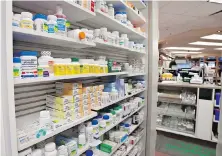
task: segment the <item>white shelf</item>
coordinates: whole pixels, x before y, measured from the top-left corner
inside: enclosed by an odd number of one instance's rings
[[[41,32],[37,32],[34,30],[30,30],[17,27],[13,27],[13,39],[15,40],[27,42],[43,44],[50,45],[65,47],[76,48],[76,49],[83,48],[92,47],[96,46],[95,43],[91,42],[81,42],[77,41],[72,38],[67,37],[58,35]]]
[[[136,89],[136,90],[131,93],[131,94],[119,99],[115,101],[113,101],[110,103],[106,105],[93,108],[91,109],[97,111],[112,105],[123,100],[138,94],[146,90],[147,89]]]
[[[127,33],[129,39],[132,40],[141,40],[146,39],[146,37],[142,32],[138,32],[133,28],[131,28],[124,24],[111,17],[107,14],[99,10],[96,11],[96,16],[93,18],[82,21],[81,23],[97,28],[105,27],[109,30],[107,31],[118,31],[121,33],[119,34],[126,33]]]
[[[142,109],[144,106],[143,104],[142,106],[141,106],[137,109],[134,111],[129,115],[125,117],[115,124],[110,126],[111,127],[107,127],[103,132],[102,130],[99,134],[99,136],[105,135],[104,134],[119,124],[131,116],[135,113]],[[135,124],[135,128],[133,125],[133,128],[131,130],[130,135],[142,122],[140,124],[136,125]]]
[[[97,112],[92,112],[91,114],[82,118],[76,120],[71,123],[66,124],[61,127],[58,128],[54,131],[53,131],[50,133],[42,137],[31,140],[29,142],[19,145],[18,146],[18,151],[20,151],[24,149],[34,145],[38,143],[51,137],[55,136],[55,135],[60,133],[75,126],[88,120],[92,118],[97,116]]]
[[[129,0],[129,2],[130,2],[138,9],[143,9],[147,7],[142,1],[143,0]]]
[[[128,74],[128,77],[141,76],[145,76],[147,74],[143,73],[130,73],[132,74]]]
[[[86,9],[75,3],[67,0],[63,0],[59,1],[13,1],[13,5],[28,10],[30,10],[37,13],[43,13],[47,15],[49,14],[47,10],[51,10],[53,13],[53,15],[56,11],[56,7],[58,4],[62,6],[63,10],[63,12],[67,17],[68,20],[72,23],[95,17],[95,13],[87,9]]]
[[[103,77],[107,76],[120,75],[125,75],[128,73],[126,72],[116,72],[114,73],[95,74],[82,74],[70,76],[66,76],[44,77],[30,78],[18,79],[14,79],[14,84],[16,85],[20,84],[35,83],[41,82],[52,81],[60,80],[71,79],[83,78],[94,77]]]
[[[137,26],[140,26],[146,23],[146,21],[144,17],[136,12],[135,10],[130,7],[122,0],[116,0],[114,1],[110,1],[110,4],[111,2],[114,6],[114,8],[120,8],[122,10],[126,10],[127,14],[127,18],[130,22],[131,20],[131,23]]]
[[[180,135],[190,137],[195,138],[197,137],[193,134],[190,134],[186,133],[173,130],[168,129],[163,127],[159,127],[157,126],[156,130],[157,128],[157,130],[166,132]]]

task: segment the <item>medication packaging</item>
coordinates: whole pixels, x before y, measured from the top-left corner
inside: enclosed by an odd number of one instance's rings
[[[21,78],[21,59],[17,57],[14,57],[13,60],[13,74],[14,78]]]
[[[33,51],[22,51],[20,52],[21,66],[21,77],[24,78],[36,77],[38,76],[37,67],[37,52]]]
[[[39,32],[48,32],[47,17],[46,15],[42,14],[36,14],[33,19],[34,21],[34,29]]]
[[[14,14],[13,17],[12,26],[19,27],[20,27],[21,14]]]
[[[33,29],[33,23],[32,19],[33,17],[32,13],[28,12],[21,12],[21,16],[20,27],[23,28],[29,29]]]
[[[62,10],[61,6],[57,5],[59,6],[56,6],[56,12],[58,12],[54,15],[57,17],[57,21],[58,31],[55,33],[62,36],[67,36],[66,20],[66,17],[63,13],[63,8]]]
[[[58,29],[57,22],[57,17],[53,15],[48,15],[47,17],[48,23],[47,21],[48,29],[48,33],[51,34],[55,34],[56,33]]]
[[[45,77],[54,76],[53,66],[54,64],[54,60],[51,56],[51,52],[49,51],[42,51],[41,53],[41,57],[38,58],[38,65],[39,63],[38,70],[38,76],[41,77]]]

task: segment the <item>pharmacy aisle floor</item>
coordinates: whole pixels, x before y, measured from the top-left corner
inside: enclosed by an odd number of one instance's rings
[[[196,139],[179,135],[161,132],[158,132],[157,134],[156,147],[156,156],[216,156],[216,143],[214,143],[207,141]]]

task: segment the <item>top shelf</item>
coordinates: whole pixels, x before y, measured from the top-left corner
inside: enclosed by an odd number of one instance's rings
[[[82,21],[86,19],[92,18],[95,17],[95,13],[73,2],[64,0],[62,1],[13,1],[13,5],[23,9],[29,10],[36,13],[43,13],[47,15],[48,15],[48,10],[53,11],[53,15],[55,13],[57,4],[58,5],[62,5],[63,11],[67,18],[71,23]]]
[[[80,22],[83,24],[88,25],[92,27],[98,28],[105,27],[110,31],[119,31],[121,33],[127,33],[128,36],[130,40],[142,40],[146,39],[146,37],[142,32],[138,32],[132,28],[129,27],[115,19],[111,17],[107,14],[99,10],[96,10],[96,16],[93,18],[82,21]]]
[[[138,14],[135,10],[127,5],[124,1],[120,0],[117,0],[113,1],[108,1],[109,4],[109,2],[113,4],[114,8],[118,10],[125,10],[127,13],[127,17],[131,23],[137,26],[140,26],[146,23],[146,21],[144,17],[143,18],[142,14]]]

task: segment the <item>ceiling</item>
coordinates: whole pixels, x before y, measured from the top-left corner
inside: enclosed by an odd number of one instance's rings
[[[222,12],[214,15],[210,15],[222,10],[222,4],[212,3],[207,2],[207,0],[197,1],[163,1],[159,2],[159,19],[160,35],[160,39],[161,47],[178,46],[201,47],[187,44],[201,39],[199,37],[215,33],[219,30],[222,30]],[[206,46],[206,51],[212,51],[215,47]],[[200,46],[203,47],[205,46]]]

